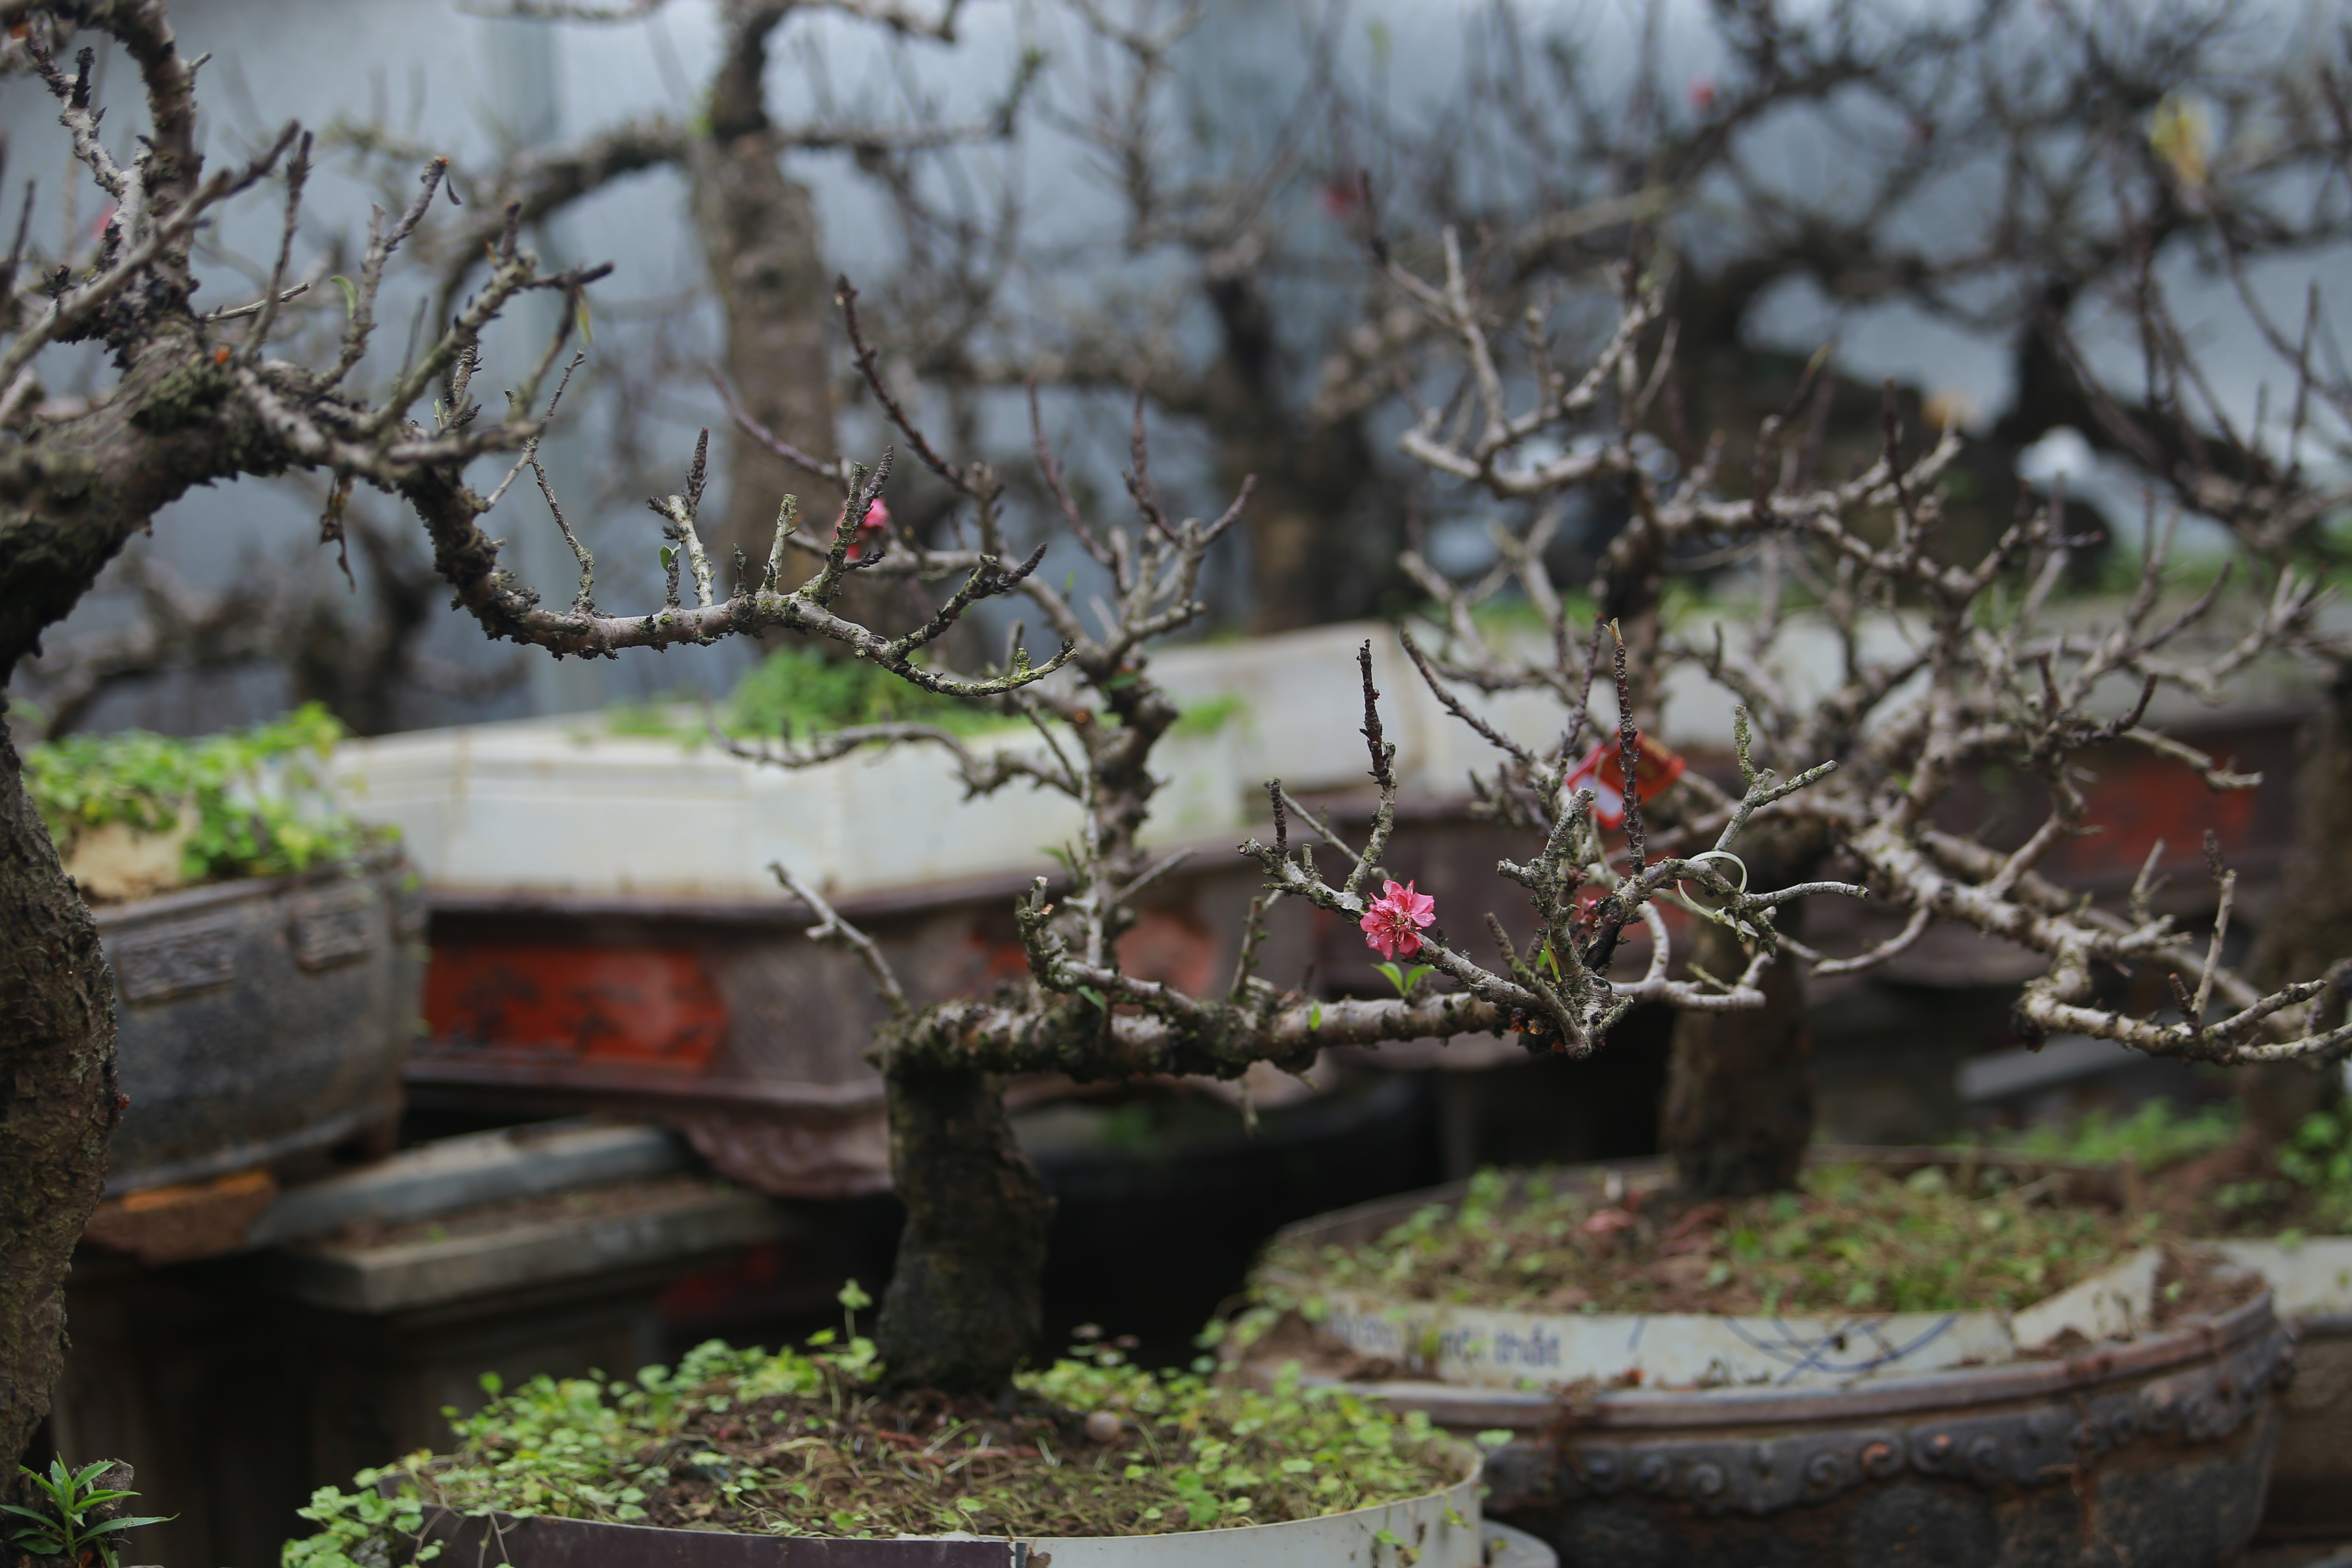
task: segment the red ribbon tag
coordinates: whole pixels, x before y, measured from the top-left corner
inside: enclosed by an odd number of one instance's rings
[[[1579,790],[1590,789],[1595,796],[1592,817],[1602,830],[1614,831],[1622,826],[1624,817],[1622,752],[1619,737],[1614,735],[1593,748],[1567,776],[1564,788],[1571,795]],[[1685,760],[1652,739],[1643,736],[1635,777],[1640,799],[1645,805],[1670,788],[1684,773]]]

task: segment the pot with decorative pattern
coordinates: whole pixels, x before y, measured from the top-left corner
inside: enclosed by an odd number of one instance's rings
[[[401,1068],[419,1017],[424,905],[415,877],[395,855],[284,878],[246,879],[192,888],[94,910],[116,985],[118,1091],[128,1100],[109,1149],[109,1196],[258,1169],[390,1123],[401,1110]]]
[[[1579,1568],[1933,1563],[2000,1568],[2063,1562],[2194,1568],[2228,1560],[2255,1531],[2279,1426],[2278,1393],[2293,1376],[2293,1342],[2264,1296],[2209,1320],[2065,1356],[1821,1390],[1738,1389],[1610,1393],[1517,1411],[1424,1402],[1442,1421],[1491,1420],[1521,1428],[1489,1456],[1490,1512],[1543,1535]]]
[[[2294,1338],[2265,1291],[2236,1305],[2147,1329],[2146,1321],[2074,1332],[1948,1361],[1821,1368],[1704,1387],[1609,1386],[1609,1379],[1479,1379],[1470,1359],[1424,1346],[1409,1377],[1357,1385],[1487,1444],[1488,1514],[1541,1535],[1577,1568],[1869,1568],[1907,1562],[1978,1568],[2091,1563],[2195,1568],[2229,1560],[2255,1534],[2296,1358]],[[1442,1193],[1394,1199],[1295,1228],[1336,1240],[1375,1234]],[[1697,1319],[1655,1314],[1638,1325],[1643,1363],[1675,1362],[1675,1348],[1654,1342]],[[1330,1372],[1380,1368],[1360,1346],[1333,1343]],[[1268,1375],[1275,1353],[1260,1352],[1244,1373]]]

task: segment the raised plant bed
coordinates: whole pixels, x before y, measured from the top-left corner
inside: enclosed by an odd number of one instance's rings
[[[2352,1223],[2352,1130],[2339,1111],[2309,1114],[2282,1146],[2267,1146],[2248,1137],[2242,1103],[2230,1100],[2187,1114],[2168,1100],[2147,1101],[2126,1119],[2095,1112],[2070,1125],[2047,1125],[2015,1137],[2020,1150],[2062,1151],[2074,1158],[2107,1161],[2177,1227],[2207,1238],[2238,1267],[2260,1274],[2273,1291],[2274,1308],[2297,1333],[2297,1376],[2284,1396],[2281,1433],[2258,1542],[2352,1541],[2352,1235],[2342,1234]]]
[[[66,866],[91,906],[115,984],[120,1123],[109,1142],[108,1199],[89,1231],[92,1239],[156,1262],[233,1248],[246,1223],[269,1205],[276,1166],[368,1131],[388,1151],[401,1104],[400,1068],[416,1031],[426,914],[420,880],[388,835],[345,813],[324,775],[342,726],[312,704],[262,726],[184,740],[135,731],[39,742],[24,752],[26,784]]]
[[[1882,1563],[1922,1540],[1937,1541],[1947,1562],[2011,1568],[2107,1551],[2134,1564],[2208,1564],[2224,1561],[2254,1535],[2279,1422],[2277,1392],[2293,1373],[2292,1342],[2264,1298],[2162,1333],[2059,1358],[1792,1393],[1771,1389],[1667,1393],[1612,1392],[1526,1414],[1549,1433],[1518,1432],[1490,1458],[1493,1510],[1552,1540],[1571,1562],[1593,1564]]]
[[[1313,1563],[1474,1568],[1487,1562],[1480,1520],[1481,1458],[1472,1447],[1341,1392],[1217,1387],[1194,1374],[1143,1373],[1101,1344],[1028,1375],[998,1397],[896,1390],[877,1380],[870,1342],[824,1335],[806,1354],[700,1347],[673,1370],[650,1368],[632,1382],[533,1380],[459,1423],[450,1454],[411,1456],[394,1470],[361,1472],[354,1494],[322,1491],[302,1513],[323,1528],[286,1549],[288,1568],[341,1568],[436,1542],[458,1559],[487,1555],[519,1568],[580,1568],[646,1562],[694,1568],[784,1563],[866,1568],[902,1564],[1261,1568]]]
[[[1350,1384],[1489,1442],[1490,1511],[1543,1535],[1577,1564],[1878,1563],[1931,1539],[1947,1562],[1993,1566],[2069,1560],[2095,1544],[2136,1564],[2217,1563],[2254,1533],[2295,1353],[2265,1291],[2216,1289],[2207,1308],[2193,1297],[2158,1327],[2129,1257],[2042,1305],[2015,1312],[1688,1315],[1585,1313],[1518,1322],[1465,1306],[1449,1320],[1423,1301],[1339,1302],[1311,1341],[1278,1337],[1250,1351],[1244,1370],[1262,1380],[1286,1356],[1304,1356],[1308,1374]],[[1462,1192],[1460,1187],[1363,1206],[1285,1233],[1297,1246],[1362,1242]],[[2014,1163],[2086,1201],[2121,1196],[2118,1173]],[[1563,1177],[1622,1194],[1664,1183],[1662,1170],[1622,1167]],[[1955,1157],[1925,1151],[1895,1155],[1897,1169]]]
[[[1450,1488],[1405,1500],[1312,1519],[1176,1534],[1115,1536],[824,1538],[734,1534],[710,1530],[673,1530],[546,1517],[467,1520],[442,1510],[434,1520],[429,1539],[441,1541],[454,1561],[501,1551],[509,1568],[1303,1568],[1309,1564],[1364,1564],[1368,1568],[1482,1568],[1489,1561],[1480,1531],[1480,1476],[1474,1462],[1465,1479]]]

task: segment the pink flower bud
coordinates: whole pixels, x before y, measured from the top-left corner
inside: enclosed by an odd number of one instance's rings
[[[859,532],[845,552],[845,559],[853,561],[860,559],[862,542],[870,535],[878,539],[886,534],[892,522],[891,514],[885,500],[877,496],[871,503],[859,527]]]

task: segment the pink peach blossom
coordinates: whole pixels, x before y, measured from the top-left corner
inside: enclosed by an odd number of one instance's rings
[[[1387,960],[1414,956],[1423,946],[1419,931],[1434,924],[1434,898],[1418,893],[1411,881],[1402,885],[1387,880],[1381,895],[1359,921],[1369,946]]]

